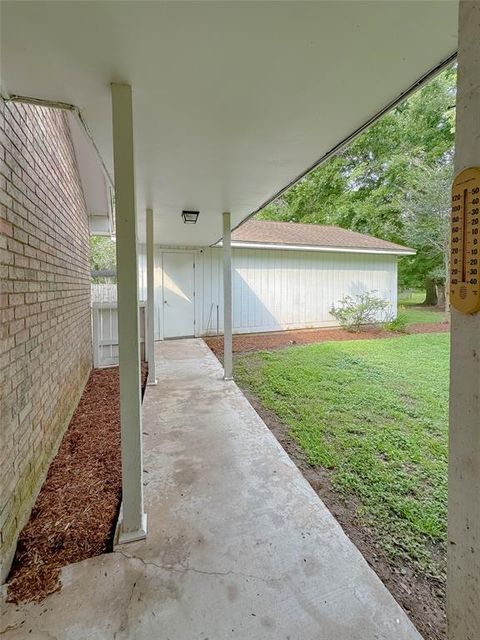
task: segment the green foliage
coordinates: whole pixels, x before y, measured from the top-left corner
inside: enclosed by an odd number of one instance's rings
[[[403,289],[398,292],[398,304],[402,306],[419,305],[423,303],[425,299],[425,291],[422,289]]]
[[[90,236],[90,261],[91,271],[102,271],[107,270],[112,271],[116,271],[116,244],[110,237],[102,236]],[[95,278],[95,282],[101,279]]]
[[[399,202],[403,220],[405,242],[417,249],[418,255],[415,261],[406,264],[403,270],[403,280],[408,284],[421,284],[417,277],[420,272],[423,279],[427,276],[437,283],[444,283],[448,267],[450,212],[450,193],[453,174],[452,157],[450,152],[445,155],[444,162],[440,162],[433,166],[424,165],[413,170],[411,177],[410,184],[398,194]]]
[[[446,535],[449,349],[449,335],[444,333],[405,336],[383,340],[360,340],[317,344],[274,351],[239,355],[236,360],[235,379],[250,391],[289,428],[289,433],[305,453],[310,463],[329,469],[331,480],[338,491],[354,498],[358,517],[373,533],[378,544],[393,558],[410,561],[423,570],[439,578],[443,578]]]
[[[405,333],[407,329],[408,323],[408,318],[406,313],[397,313],[397,317],[389,319],[383,324],[384,328],[388,331]]]
[[[259,218],[336,225],[412,246],[417,249],[417,255],[400,259],[399,278],[401,285],[412,287],[423,286],[425,278],[434,275],[436,280],[444,278],[444,261],[442,255],[428,241],[428,234],[432,233],[436,242],[443,232],[443,210],[449,206],[450,198],[444,186],[448,184],[454,141],[454,116],[456,69],[449,68],[391,112],[387,114],[357,138],[340,153],[308,175],[260,213]],[[419,209],[419,232],[415,233],[413,212]],[[435,225],[435,214],[442,211],[438,230]],[[435,194],[435,204],[430,206],[429,197]]]
[[[347,295],[338,302],[338,306],[332,305],[330,310],[330,314],[337,319],[340,325],[350,331],[360,332],[362,325],[378,324],[382,319],[383,314],[389,305],[388,301],[375,296],[375,292],[366,292],[353,296]]]

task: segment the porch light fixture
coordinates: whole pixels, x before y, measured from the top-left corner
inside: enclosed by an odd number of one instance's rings
[[[182,213],[182,217],[185,224],[196,224],[199,215],[199,211],[189,211],[183,210]]]

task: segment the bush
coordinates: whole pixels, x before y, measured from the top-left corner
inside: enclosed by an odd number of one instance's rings
[[[384,328],[389,331],[396,332],[402,332],[402,333],[406,332],[406,328],[408,323],[408,319],[405,313],[399,313],[396,318],[392,317],[386,320],[384,324]]]
[[[375,291],[360,294],[353,296],[346,296],[338,302],[339,306],[332,305],[330,312],[338,321],[340,325],[350,331],[359,332],[362,325],[380,324],[383,318],[384,313],[389,305],[388,301],[375,296]]]

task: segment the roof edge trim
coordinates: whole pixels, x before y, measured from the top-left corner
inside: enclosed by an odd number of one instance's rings
[[[5,102],[14,102],[55,109],[66,111],[71,114],[83,135],[86,143],[90,145],[94,155],[98,163],[98,168],[102,172],[105,179],[105,198],[107,202],[108,212],[107,210],[109,230],[108,232],[102,232],[101,235],[111,235],[115,233],[115,213],[114,190],[114,181],[108,170],[104,160],[80,108],[74,104],[60,101],[54,101],[46,99],[19,95],[2,92],[2,97]],[[96,216],[95,212],[89,211],[89,217]],[[72,140],[75,147],[75,142],[72,131]],[[84,184],[84,189],[89,187]]]
[[[333,246],[310,245],[294,244],[270,243],[231,241],[232,248],[248,248],[259,249],[282,250],[291,250],[321,252],[348,253],[374,254],[387,255],[396,255],[400,256],[416,254],[416,250],[410,248],[400,249],[387,249],[375,248],[355,247]],[[212,248],[219,248],[223,247],[223,243],[221,239],[219,242],[212,246]]]
[[[87,137],[94,148],[106,177],[111,186],[114,187],[114,181],[107,168],[100,151],[88,126],[80,108],[73,104],[64,102],[13,94],[3,94],[3,98],[7,103],[8,101],[34,105],[74,112]]]

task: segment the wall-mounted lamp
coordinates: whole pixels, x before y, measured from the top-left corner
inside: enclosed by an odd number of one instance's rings
[[[182,210],[182,217],[185,224],[196,224],[199,215],[199,211],[188,211],[184,210],[183,212]]]

